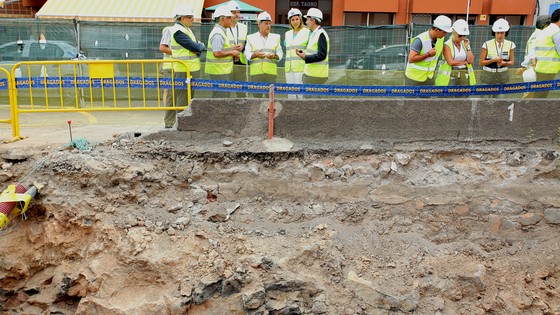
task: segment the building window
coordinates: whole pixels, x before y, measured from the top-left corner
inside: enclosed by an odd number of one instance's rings
[[[432,24],[435,19],[436,19],[438,15],[422,14],[413,14],[412,17],[412,23],[419,24]],[[459,19],[466,19],[466,15],[455,15],[449,14],[451,15],[447,15],[453,22]],[[475,15],[469,15],[468,22],[469,25],[475,25],[476,23],[477,16]]]
[[[367,24],[367,13],[349,12],[344,14],[344,25],[353,25],[366,26]]]
[[[525,16],[519,15],[490,15],[490,17],[489,24],[492,25],[497,20],[501,18],[503,18],[508,21],[509,25],[525,25]]]
[[[276,24],[289,24],[287,17],[288,11],[292,8],[299,8],[304,16],[310,7],[318,7],[322,11],[323,15],[323,21],[322,26],[330,26],[332,23],[332,4],[333,0],[307,1],[294,1],[276,0]],[[305,24],[305,18],[304,21]]]
[[[393,25],[393,13],[379,13],[357,12],[346,12],[344,15],[344,25],[357,25],[361,26],[384,25]]]

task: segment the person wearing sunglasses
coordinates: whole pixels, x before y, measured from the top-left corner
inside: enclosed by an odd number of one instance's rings
[[[465,37],[469,34],[468,24],[464,19],[459,19],[452,25],[452,36],[445,43],[443,49],[443,62],[439,65],[438,74],[436,80],[436,85],[441,86],[458,86],[475,85],[476,81],[474,71],[472,65],[474,61],[474,56],[471,50],[469,39]]]

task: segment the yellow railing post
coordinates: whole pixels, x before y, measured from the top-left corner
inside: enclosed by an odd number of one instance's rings
[[[12,139],[9,141],[14,141],[19,140],[22,138],[20,135],[17,105],[16,89],[15,85],[14,72],[13,68],[11,73],[7,70],[1,67],[0,70],[6,74],[8,85],[8,94],[10,109],[10,118],[6,119],[0,120],[1,123],[8,123],[11,125],[12,133]]]

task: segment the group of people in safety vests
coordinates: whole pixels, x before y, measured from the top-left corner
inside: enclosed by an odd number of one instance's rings
[[[304,16],[299,9],[291,9],[288,13],[290,28],[285,34],[283,43],[280,35],[271,33],[272,17],[265,11],[257,15],[258,31],[248,35],[247,25],[238,22],[240,18],[240,5],[233,0],[216,8],[213,17],[216,23],[210,34],[206,45],[198,40],[190,28],[194,20],[194,10],[184,4],[175,9],[175,25],[164,28],[160,46],[165,58],[184,60],[186,67],[181,63],[163,64],[164,76],[172,75],[179,79],[187,77],[187,67],[193,78],[199,78],[201,69],[200,54],[206,49],[205,73],[212,81],[276,82],[278,72],[277,63],[284,58],[286,83],[301,84],[322,84],[328,81],[330,40],[328,34],[321,26],[323,15],[319,9],[311,8]],[[467,21],[459,19],[454,22],[447,16],[441,15],[434,20],[430,29],[412,38],[405,74],[405,85],[460,86],[480,84],[504,84],[510,82],[510,69],[515,63],[515,43],[506,39],[511,25],[504,19],[497,19],[492,26],[493,37],[484,43],[480,50],[479,64],[482,68],[477,77],[473,69],[475,59],[468,37],[470,33]],[[537,28],[528,40],[522,67],[516,72],[527,81],[553,80],[560,69],[560,8],[550,16],[540,16],[537,20]],[[187,89],[177,89],[172,93],[164,93],[166,107],[187,105]],[[168,110],[165,117],[165,127],[170,128],[175,122],[176,111]],[[527,93],[524,97],[547,97],[548,91]],[[230,92],[212,91],[212,97],[228,97]],[[288,98],[300,98],[303,96],[294,94]],[[237,92],[238,98],[246,95],[242,92]],[[256,97],[264,95],[256,92]],[[452,35],[445,40],[447,33]],[[246,69],[248,65],[249,79]]]
[[[441,14],[435,19],[431,28],[415,37],[411,40],[407,66],[405,72],[405,84],[415,86],[460,86],[482,84],[503,84],[510,83],[510,69],[514,64],[516,43],[506,39],[510,28],[509,23],[504,19],[497,19],[492,26],[493,38],[483,43],[480,53],[479,65],[483,67],[478,81],[472,66],[475,60],[468,37],[469,33],[468,23],[464,19],[459,19],[452,23],[451,19]],[[531,35],[527,43],[524,60],[515,74],[522,75],[525,82],[553,80],[560,69],[560,8],[550,16],[538,16],[535,32]],[[531,97],[544,98],[548,96],[548,91],[527,93],[523,97]],[[450,33],[452,35],[445,41],[446,35]]]
[[[328,55],[330,48],[329,36],[321,26],[323,15],[320,9],[310,8],[305,15],[298,9],[291,9],[288,14],[290,29],[285,35],[283,44],[279,34],[271,33],[272,18],[268,12],[262,12],[257,17],[258,31],[248,35],[247,26],[238,22],[240,17],[240,8],[238,3],[232,0],[216,9],[213,16],[216,23],[210,34],[206,45],[197,40],[191,28],[194,18],[194,11],[190,6],[182,5],[176,8],[175,17],[176,22],[173,26],[164,28],[159,50],[164,54],[164,58],[171,58],[185,62],[193,78],[199,78],[201,67],[200,54],[206,49],[206,63],[203,71],[211,80],[222,81],[232,81],[275,82],[278,74],[277,63],[284,58],[286,82],[297,84],[321,84],[327,82],[329,71],[329,62]],[[164,91],[165,106],[187,106],[187,90],[174,89],[173,93]],[[181,79],[187,77],[187,69],[183,64],[174,62],[163,65],[163,75]],[[172,128],[176,119],[176,110],[167,110],[164,120],[166,128]],[[212,97],[228,97],[228,92],[212,91]],[[247,78],[246,69],[245,65],[249,66],[249,78]],[[290,95],[289,98],[298,98],[302,95]],[[237,97],[242,97],[245,93],[237,93]],[[254,94],[258,97],[264,94]]]

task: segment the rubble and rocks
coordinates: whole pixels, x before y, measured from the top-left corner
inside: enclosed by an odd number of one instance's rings
[[[6,185],[27,175],[40,162],[41,166],[29,177],[47,184],[28,210],[28,220],[15,219],[0,232],[0,312],[4,314],[439,314],[560,314],[560,158],[556,149],[533,147],[503,149],[496,147],[397,149],[373,150],[372,144],[348,151],[299,149],[295,146],[287,152],[264,152],[237,148],[238,143],[223,141],[226,151],[195,150],[190,144],[136,138],[100,143],[92,152],[62,150],[45,154],[4,154],[0,179]]]

